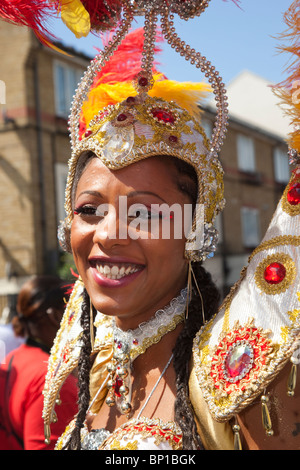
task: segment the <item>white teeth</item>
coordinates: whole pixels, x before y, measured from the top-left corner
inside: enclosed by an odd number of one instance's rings
[[[135,266],[128,266],[127,268],[124,266],[118,267],[120,266],[114,265],[112,266],[100,264],[96,264],[96,267],[97,271],[109,279],[119,279],[127,275],[134,273],[138,271],[138,268]]]

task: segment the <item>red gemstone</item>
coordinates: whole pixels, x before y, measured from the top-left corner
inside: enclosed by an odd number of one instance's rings
[[[175,122],[175,118],[173,114],[172,113],[160,108],[156,108],[152,110],[151,109],[152,116],[158,119],[158,121],[163,121],[163,122],[172,124]]]
[[[292,205],[298,205],[300,202],[300,183],[296,183],[291,186],[287,194],[287,198],[288,202]]]
[[[177,143],[178,141],[178,137],[173,135],[169,136],[169,141],[172,143]]]
[[[118,115],[117,120],[117,121],[121,122],[126,120],[127,119],[127,115],[123,113],[122,113]]]
[[[90,136],[92,134],[92,130],[87,130],[84,135],[86,137]]]
[[[135,97],[129,96],[131,97],[128,97],[126,101],[127,101],[128,104],[134,104],[135,102]]]
[[[117,376],[115,381],[113,385],[114,392],[117,397],[121,397],[120,388],[123,384],[123,380]]]
[[[281,282],[282,282],[285,277],[286,273],[286,270],[284,266],[280,263],[273,262],[268,266],[267,266],[264,273],[264,279],[270,284],[277,284]]]
[[[143,87],[146,87],[148,84],[149,83],[147,78],[145,77],[141,77],[138,81],[139,85]]]

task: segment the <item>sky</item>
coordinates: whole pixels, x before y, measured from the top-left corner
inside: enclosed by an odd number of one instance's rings
[[[242,71],[248,70],[264,78],[272,84],[282,81],[286,76],[285,71],[289,58],[286,54],[278,53],[278,47],[281,43],[278,37],[286,28],[283,18],[283,14],[291,4],[293,0],[240,0],[240,8],[231,0],[211,0],[209,5],[201,17],[186,21],[176,19],[175,24],[177,34],[188,44],[206,57],[218,70],[226,85]],[[180,81],[203,81],[203,77],[200,71],[182,58],[166,43],[163,47],[163,52],[159,55],[160,69],[168,78]],[[102,39],[91,34],[86,38],[77,39],[59,19],[52,21],[51,30],[62,43],[88,55],[92,57],[96,54],[95,48],[102,48]],[[136,22],[136,27],[141,26],[141,21]]]

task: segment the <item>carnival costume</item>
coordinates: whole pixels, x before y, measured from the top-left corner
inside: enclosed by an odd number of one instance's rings
[[[86,35],[92,30],[105,31],[116,29],[104,49],[91,63],[76,92],[69,121],[72,149],[66,193],[66,219],[60,228],[60,237],[63,247],[69,248],[69,233],[73,215],[71,203],[73,184],[79,159],[85,152],[93,152],[109,169],[118,169],[154,155],[168,155],[188,162],[196,171],[198,178],[198,207],[204,207],[204,214],[195,211],[191,232],[186,243],[185,255],[189,262],[202,261],[216,249],[217,234],[212,222],[224,206],[222,169],[218,157],[226,132],[228,114],[226,93],[222,80],[212,64],[178,37],[173,22],[175,14],[186,20],[201,15],[208,5],[208,1],[137,0],[132,2],[118,1],[111,2],[67,1],[56,2],[64,20],[77,36]],[[189,388],[190,397],[196,417],[199,433],[207,449],[222,449],[241,448],[238,424],[228,424],[257,398],[261,397],[263,421],[267,434],[271,436],[273,431],[268,406],[268,388],[287,362],[292,361],[287,393],[292,397],[296,386],[296,370],[299,363],[300,333],[299,251],[300,247],[300,170],[296,167],[274,215],[263,241],[250,256],[248,265],[216,315],[197,334],[194,341]],[[130,410],[130,363],[184,319],[190,287],[141,328],[126,333],[117,329],[112,319],[98,312],[91,328],[93,353],[97,353],[90,377],[91,402],[90,411],[97,413],[105,400],[109,404],[116,403],[124,414]],[[80,278],[76,283],[51,354],[44,393],[44,420],[47,439],[51,422],[55,419],[55,405],[62,383],[77,365],[81,347],[81,315],[83,284]],[[192,92],[175,93],[176,85],[157,72],[153,64],[158,14],[161,18],[161,34],[169,44],[207,77],[217,104],[216,120],[211,139],[207,139],[199,123],[199,111],[194,98],[206,90],[205,85],[185,84]],[[102,429],[95,433],[81,432],[84,448],[115,449],[181,449],[181,431],[175,423],[163,423],[158,419],[151,420],[143,417],[142,412],[138,418],[131,420],[111,434]],[[144,37],[140,72],[117,84],[109,65],[121,50],[125,54],[126,36],[135,15],[145,15]],[[291,141],[291,157],[298,163],[298,135],[293,134]],[[204,220],[204,234],[200,248],[196,243],[200,220]],[[294,2],[287,20],[296,24],[298,2]],[[34,31],[45,43],[49,41],[36,22]],[[62,448],[74,423],[74,421],[56,446]]]

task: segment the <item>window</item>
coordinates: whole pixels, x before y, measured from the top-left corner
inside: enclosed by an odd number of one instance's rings
[[[275,180],[276,182],[285,184],[289,182],[290,176],[290,172],[289,163],[288,159],[287,152],[282,149],[278,147],[274,149],[274,172]]]
[[[67,181],[68,169],[68,165],[60,163],[55,164],[56,187],[56,199],[57,215],[57,219],[58,224],[65,219],[66,215],[64,207],[65,199],[65,190]]]
[[[242,237],[242,241],[245,248],[254,248],[259,244],[260,240],[260,230],[259,213],[258,209],[254,208],[246,207],[242,207],[241,210]]]
[[[80,80],[82,74],[81,70],[61,62],[55,62],[54,66],[55,80],[55,99],[56,111],[57,115],[64,118],[68,117],[74,93]]]
[[[240,171],[254,173],[256,169],[255,166],[255,151],[253,138],[240,134],[237,137],[237,145],[238,167]]]

